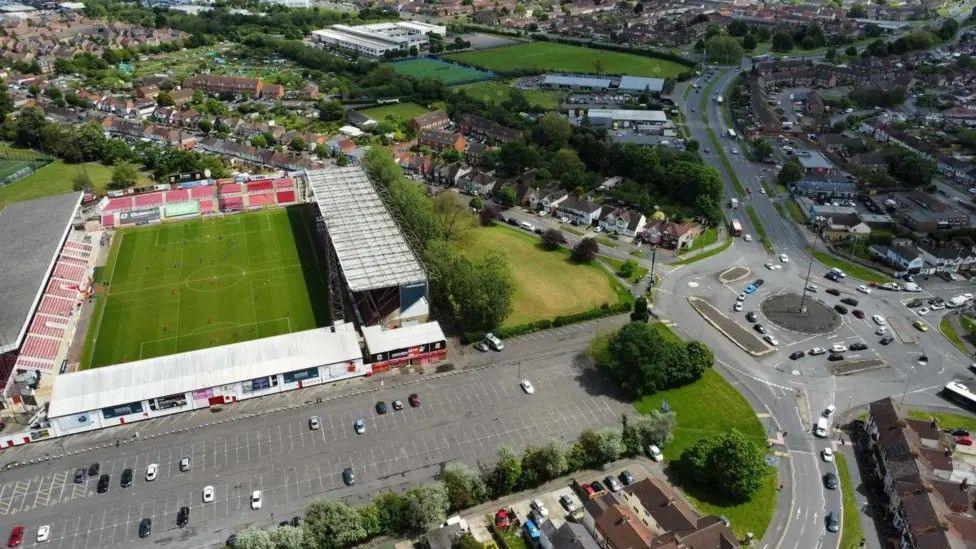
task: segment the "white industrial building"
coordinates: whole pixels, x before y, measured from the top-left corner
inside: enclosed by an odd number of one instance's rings
[[[426,47],[428,43],[428,32],[444,36],[448,33],[446,27],[417,21],[400,21],[352,26],[339,24],[333,25],[329,28],[312,31],[313,42],[327,46],[353,51],[373,57],[381,57],[388,52],[407,50],[415,46],[418,50]]]
[[[640,130],[648,130],[659,128],[667,123],[667,116],[663,111],[657,110],[606,109],[592,108],[586,110],[586,117],[591,125],[615,129],[624,128],[632,128]]]
[[[340,324],[333,327],[320,328],[165,356],[59,375],[55,378],[50,405],[47,415],[50,426],[49,436],[60,436],[138,421],[267,395],[368,374],[369,370],[364,364],[357,334],[352,324]]]

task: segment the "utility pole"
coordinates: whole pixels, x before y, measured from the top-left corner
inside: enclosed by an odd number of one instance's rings
[[[810,260],[808,266],[808,270],[805,279],[804,283],[804,287],[801,296],[801,300],[798,312],[802,313],[805,309],[805,298],[808,292],[808,287],[810,284],[810,277],[812,270],[813,259],[814,259],[812,254],[810,254]]]
[[[650,287],[655,287],[655,280],[654,276],[656,261],[656,246],[652,248],[652,263],[650,271]]]
[[[900,408],[904,406],[904,401],[907,395],[911,380],[915,372],[915,367],[911,367],[910,373],[907,382],[906,380],[906,385],[901,398],[899,406]]]

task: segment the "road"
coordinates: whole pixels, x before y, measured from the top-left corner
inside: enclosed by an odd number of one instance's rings
[[[29,529],[25,546],[31,547],[37,526],[50,523],[52,541],[44,546],[71,548],[128,546],[137,541],[138,522],[145,517],[153,518],[153,543],[175,547],[219,547],[230,533],[252,524],[267,526],[301,513],[311,499],[323,497],[361,504],[379,491],[419,485],[436,477],[447,462],[458,460],[490,466],[500,445],[520,449],[530,444],[543,444],[555,438],[571,442],[582,430],[613,425],[631,406],[598,376],[581,354],[597,330],[608,330],[622,320],[610,319],[509,341],[504,352],[464,357],[473,369],[448,375],[401,375],[360,381],[361,387],[347,396],[233,422],[200,427],[208,412],[195,412],[140,423],[141,438],[128,443],[7,470],[0,481],[0,532],[22,523]],[[109,493],[97,494],[94,479],[73,485],[74,470],[97,461],[112,480]],[[411,392],[421,393],[422,406],[377,415],[374,402],[404,399]],[[89,442],[79,436],[64,438],[65,452],[83,450]],[[264,505],[260,511],[250,510],[249,499],[252,490],[263,490]],[[177,528],[176,512],[185,505],[190,507],[190,525]],[[134,469],[134,485],[124,489],[118,484],[122,469]],[[159,463],[159,479],[148,483],[144,478],[148,463]],[[531,378],[537,391],[529,396],[519,389],[520,376]],[[203,504],[201,491],[206,484],[216,487],[215,502]],[[343,486],[341,470],[354,467],[356,485]],[[177,463],[184,454],[192,457],[192,470],[180,473]],[[360,416],[366,420],[367,433],[356,436],[352,423]],[[318,431],[309,430],[308,417],[317,414],[323,425]],[[177,430],[175,434],[150,438],[151,433]],[[294,400],[302,397],[302,391],[284,394]],[[239,413],[232,405],[220,414]],[[414,383],[397,389],[397,385],[407,381]]]

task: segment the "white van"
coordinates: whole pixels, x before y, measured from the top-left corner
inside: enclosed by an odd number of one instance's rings
[[[841,278],[845,278],[846,277],[846,273],[842,270],[838,268],[833,268],[829,271]]]
[[[821,416],[817,421],[814,433],[817,437],[824,438],[828,437],[828,431],[830,427],[830,420],[826,417]]]

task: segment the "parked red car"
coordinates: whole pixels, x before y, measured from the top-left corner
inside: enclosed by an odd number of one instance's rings
[[[587,496],[592,496],[597,491],[589,484],[581,484],[581,489],[585,492]]]
[[[22,525],[16,525],[12,530],[8,539],[8,547],[12,548],[18,546],[22,543],[24,535],[25,529]]]
[[[510,525],[510,521],[508,511],[505,509],[500,509],[496,512],[495,519],[495,525],[496,529],[507,529]]]
[[[851,312],[855,317],[859,319],[863,319],[865,317],[865,313],[861,310],[859,309],[855,309]]]
[[[418,394],[415,393],[410,395],[409,394],[408,401],[412,408],[413,407],[419,407],[421,404],[421,400]]]
[[[973,437],[966,435],[962,436],[956,436],[954,441],[958,444],[969,446],[973,445]]]

